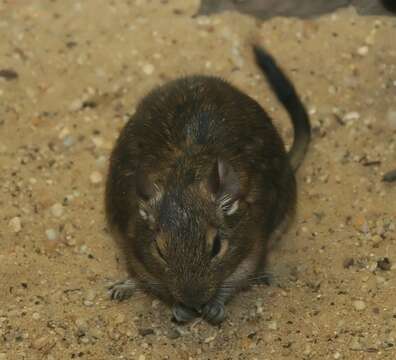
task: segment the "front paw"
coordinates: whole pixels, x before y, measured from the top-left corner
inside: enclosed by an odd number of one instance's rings
[[[178,304],[173,306],[172,311],[173,316],[173,320],[179,323],[186,323],[190,321],[199,316],[197,312],[195,310],[191,309],[188,308],[180,304]]]
[[[135,291],[136,289],[136,282],[132,279],[128,278],[128,279],[114,283],[108,289],[111,299],[120,301],[125,300],[131,297]]]
[[[218,301],[212,301],[205,305],[203,309],[202,316],[208,322],[213,325],[217,325],[223,322],[225,318],[225,308],[223,303]]]

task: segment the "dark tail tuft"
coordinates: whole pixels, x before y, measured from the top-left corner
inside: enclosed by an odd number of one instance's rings
[[[271,87],[278,99],[286,109],[291,118],[294,130],[294,140],[289,155],[291,165],[295,172],[300,165],[308,148],[311,136],[311,129],[308,114],[297,93],[293,85],[277,64],[273,57],[262,48],[255,45],[253,47],[256,62],[265,75]]]

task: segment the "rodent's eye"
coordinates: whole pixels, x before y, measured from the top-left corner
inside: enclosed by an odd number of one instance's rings
[[[220,235],[217,233],[214,238],[213,241],[211,253],[211,257],[213,258],[218,255],[221,249],[221,242]]]

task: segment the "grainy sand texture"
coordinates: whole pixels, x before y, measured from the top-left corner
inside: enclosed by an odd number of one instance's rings
[[[198,0],[66,0],[1,0],[0,8],[0,360],[124,359],[151,360],[240,359],[255,360],[302,359],[390,360],[396,357],[396,183],[382,183],[382,174],[396,167],[396,21],[393,17],[363,16],[348,8],[311,20],[276,18],[264,22],[233,12],[193,18],[199,7]],[[275,99],[254,63],[249,44],[253,39],[265,46],[275,57],[293,81],[310,113],[313,127],[313,140],[306,159],[297,175],[299,186],[299,210],[295,221],[271,256],[268,270],[274,274],[272,286],[258,286],[237,296],[227,307],[227,320],[218,328],[201,321],[179,327],[170,321],[170,310],[159,301],[141,293],[123,303],[111,302],[105,289],[109,283],[126,276],[120,254],[106,228],[103,207],[103,195],[109,154],[119,131],[142,97],[155,86],[182,75],[197,73],[212,74],[224,77],[259,101],[271,115],[289,145],[292,132],[287,114]]]

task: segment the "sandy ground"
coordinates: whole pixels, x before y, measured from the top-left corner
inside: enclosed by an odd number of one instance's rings
[[[191,19],[200,4],[195,0],[46,1],[0,1],[0,360],[23,359],[250,359],[396,359],[396,185],[381,182],[382,174],[396,166],[396,26],[394,18],[361,17],[348,8],[313,21],[277,18],[262,24],[246,16],[228,13],[206,18]],[[261,286],[239,295],[228,307],[227,321],[219,328],[202,322],[179,327],[170,322],[170,309],[142,293],[125,303],[110,302],[105,285],[126,275],[117,250],[105,227],[102,201],[108,155],[120,129],[142,96],[154,86],[177,76],[199,72],[223,76],[258,100],[272,115],[285,138],[290,142],[291,132],[288,118],[273,96],[253,63],[248,44],[253,37],[270,50],[294,81],[310,112],[314,129],[313,143],[299,174],[299,212],[296,220],[271,258],[270,270],[276,278],[272,286]]]

